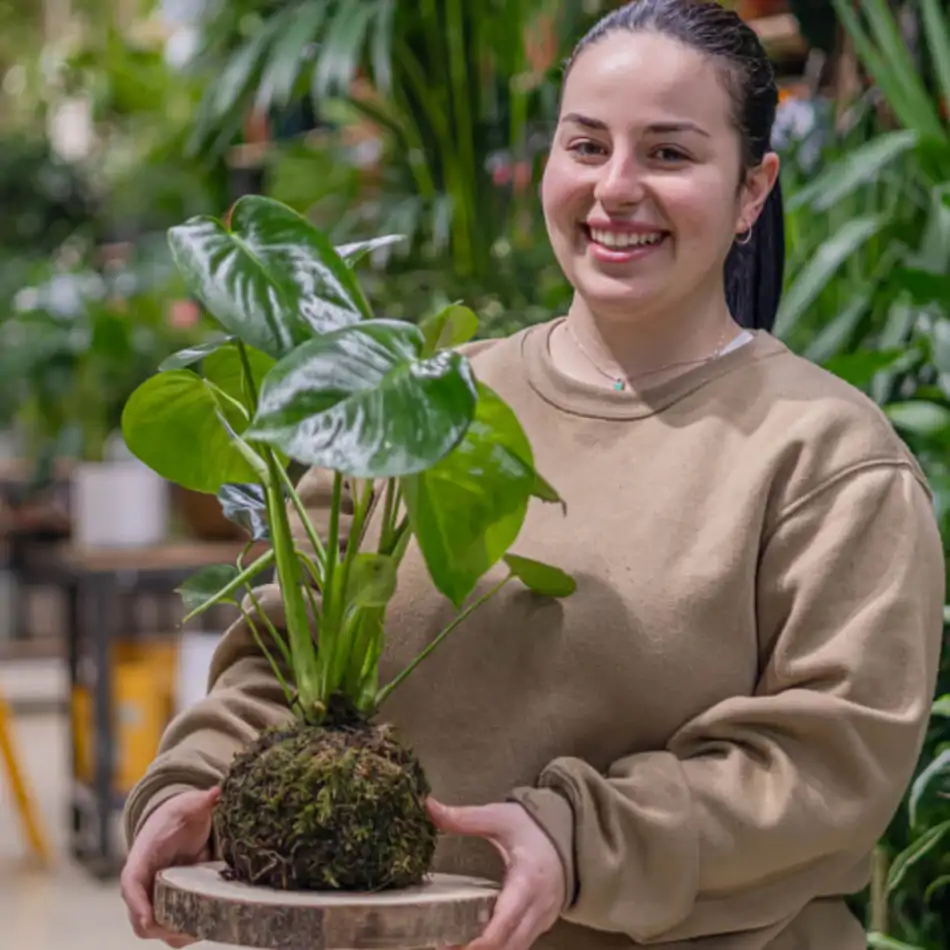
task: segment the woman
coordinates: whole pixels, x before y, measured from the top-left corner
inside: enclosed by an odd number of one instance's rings
[[[944,596],[943,554],[923,474],[877,408],[859,392],[792,354],[769,334],[780,284],[783,248],[777,157],[767,149],[777,96],[769,62],[751,30],[715,3],[643,0],[611,13],[581,42],[569,68],[541,196],[554,252],[577,292],[567,318],[468,349],[477,374],[513,406],[569,509],[540,505],[530,511],[518,552],[558,563],[580,579],[576,595],[556,604],[513,591],[482,609],[393,696],[385,711],[425,761],[434,790],[431,815],[444,832],[437,868],[505,881],[494,917],[472,950],[605,950],[646,944],[680,950],[864,950],[866,937],[842,898],[866,885],[869,853],[897,808],[920,749],[936,678]],[[156,869],[206,855],[214,790],[232,755],[262,727],[289,718],[279,687],[239,623],[217,648],[209,696],[172,723],[154,765],[129,799],[125,825],[133,845],[122,883],[137,933],[159,938],[146,895]],[[411,553],[392,607],[386,677],[412,657],[446,620],[446,606],[430,589],[420,557]],[[316,471],[307,478],[310,505],[319,508],[326,480]]]

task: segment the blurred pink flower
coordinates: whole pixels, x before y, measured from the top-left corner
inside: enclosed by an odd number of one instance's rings
[[[194,327],[200,318],[200,308],[194,301],[187,299],[180,299],[171,302],[167,315],[167,322],[172,328],[184,330]]]

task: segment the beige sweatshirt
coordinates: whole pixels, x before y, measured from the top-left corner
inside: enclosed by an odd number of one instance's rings
[[[578,592],[566,601],[545,600],[512,586],[459,629],[392,695],[383,711],[421,756],[437,797],[450,804],[478,804],[514,798],[527,808],[557,846],[570,883],[563,918],[537,945],[542,950],[610,950],[642,945],[684,950],[865,950],[863,930],[840,899],[868,881],[869,854],[895,811],[912,774],[928,718],[942,636],[946,565],[922,472],[881,412],[861,394],[758,331],[753,341],[652,390],[648,396],[589,387],[559,375],[548,357],[551,323],[468,348],[477,375],[511,403],[535,448],[538,468],[563,494],[569,509],[536,503],[514,551],[560,565],[578,578]],[[125,830],[131,838],[157,804],[186,787],[210,788],[257,729],[290,716],[268,667],[240,622],[226,633],[215,654],[208,696],[171,723],[155,761],[128,801]],[[409,551],[390,615],[382,681],[389,679],[445,624],[452,611],[430,586],[416,550]],[[503,868],[487,841],[450,838],[439,843],[437,869],[502,879]],[[312,472],[304,481],[316,521],[328,497],[326,473]]]

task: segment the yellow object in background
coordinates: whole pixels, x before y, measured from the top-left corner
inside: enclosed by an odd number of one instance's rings
[[[28,841],[35,855],[45,864],[49,862],[50,852],[37,809],[27,787],[25,776],[20,766],[13,734],[13,718],[9,705],[0,694],[0,758],[3,762],[12,791],[15,805],[19,814]]]
[[[113,742],[113,768],[112,785],[115,792],[125,794],[137,783],[156,754],[162,733],[173,715],[177,649],[175,640],[122,641],[115,645],[112,664]],[[94,700],[92,692],[86,686],[77,686],[72,697],[71,708],[76,779],[88,784],[93,782],[95,755]]]

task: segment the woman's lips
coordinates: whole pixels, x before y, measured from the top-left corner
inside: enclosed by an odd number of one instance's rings
[[[626,226],[605,228],[585,223],[580,227],[587,240],[587,245],[592,256],[597,260],[609,263],[624,263],[640,259],[652,253],[664,244],[670,232],[643,226]]]

